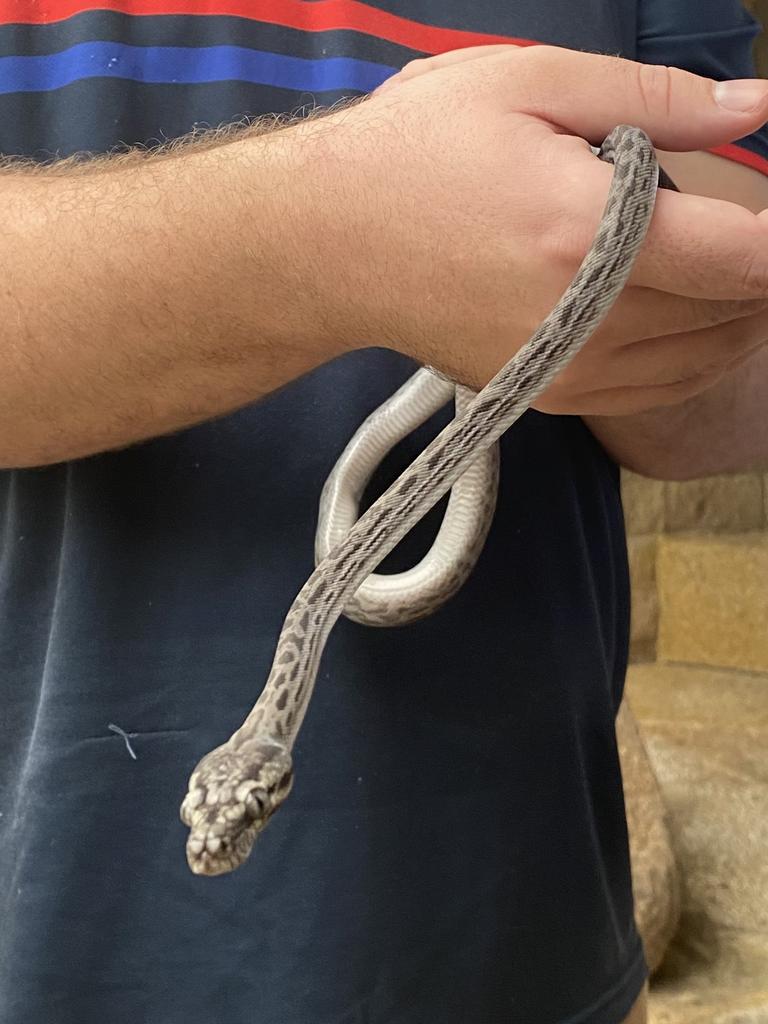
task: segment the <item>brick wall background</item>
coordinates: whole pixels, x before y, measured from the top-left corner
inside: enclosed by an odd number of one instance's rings
[[[706,557],[718,563],[723,574],[723,587],[740,585],[740,557],[749,563],[761,549],[757,535],[768,533],[768,474],[756,472],[683,483],[660,483],[624,473],[623,486],[633,588],[633,612],[630,656],[634,662],[648,662],[678,654],[698,662],[695,645],[688,644],[678,651],[678,632],[674,622],[659,610],[691,599],[690,587],[683,586],[685,576],[698,570],[690,561],[691,543],[707,549]],[[741,604],[749,605],[753,597],[765,617],[754,621],[768,623],[767,576],[756,580],[757,594],[742,593]],[[755,53],[759,76],[768,78],[768,33],[763,33],[756,41]],[[768,636],[764,656],[747,658],[749,665],[738,666],[738,654],[732,651],[725,665],[768,671]],[[745,0],[745,5],[754,12],[763,25],[768,26],[768,0]],[[740,636],[733,636],[728,643],[738,649]],[[686,534],[697,535],[698,541],[682,541]],[[722,628],[733,629],[732,621]],[[749,586],[749,574],[742,582]]]
[[[758,39],[755,52],[758,71],[760,77],[768,78],[768,40],[764,37]],[[764,26],[768,26],[768,0],[748,0],[746,5],[758,18]]]
[[[768,1024],[768,473],[751,472],[680,483],[662,483],[624,474],[623,487],[633,586],[631,658],[627,692],[661,790],[682,888],[682,913],[676,935],[651,988],[649,1024]],[[768,37],[765,33],[756,43],[757,74],[768,79]],[[744,0],[764,26],[768,26],[768,0]]]
[[[634,662],[669,660],[739,667],[768,672],[768,549],[768,474],[754,473],[711,477],[684,483],[663,483],[624,473],[623,488],[633,590],[631,657]],[[705,607],[704,614],[711,613],[704,635],[698,632],[695,610]],[[712,574],[720,578],[711,597],[703,601]],[[756,630],[764,634],[765,643],[760,645]],[[766,650],[752,651],[756,643]]]

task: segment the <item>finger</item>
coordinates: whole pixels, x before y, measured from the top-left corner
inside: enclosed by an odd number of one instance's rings
[[[687,297],[644,287],[628,286],[595,332],[595,337],[625,335],[628,346],[644,340],[683,333],[688,333],[736,321],[768,311],[768,298],[745,300],[713,300]]]
[[[578,366],[571,364],[560,374],[534,407],[543,412],[602,415],[627,415],[660,405],[674,404],[702,391],[751,358],[768,344],[768,312],[718,328],[638,342],[607,354],[591,339],[576,360]],[[583,389],[583,381],[599,381],[599,387]]]
[[[513,110],[528,113],[564,127],[597,146],[617,124],[626,123],[641,127],[660,148],[673,151],[705,149],[733,141],[759,128],[768,118],[768,82],[756,79],[731,84],[748,109],[727,109],[718,98],[720,91],[716,81],[672,67],[639,63],[617,57],[580,52],[562,47],[540,45],[517,50],[514,54],[501,52],[488,57],[488,65],[501,77],[504,102]]]
[[[555,415],[559,414],[589,416],[627,416],[661,407],[677,405],[699,394],[718,383],[728,371],[724,370],[701,374],[677,383],[656,386],[626,385],[604,388],[590,392],[582,393],[575,397],[559,394],[550,388],[533,407],[539,411]]]
[[[639,341],[615,351],[610,361],[609,375],[614,379],[652,386],[675,384],[701,375],[725,371],[734,360],[747,356],[768,342],[768,314],[763,313],[712,328]]]
[[[628,283],[693,298],[714,299],[759,299],[768,296],[768,218],[754,213],[735,203],[660,189],[657,193],[654,214],[643,246],[636,260]],[[583,256],[590,246],[602,215],[613,170],[610,165],[594,157],[585,143],[567,136],[551,136],[555,144],[565,151],[559,166],[564,177],[563,190],[576,214],[557,226],[558,236],[549,239],[553,258],[572,263]]]

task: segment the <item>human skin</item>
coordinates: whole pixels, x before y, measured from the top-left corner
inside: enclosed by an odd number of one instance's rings
[[[371,345],[387,345],[478,389],[522,345],[568,286],[594,235],[613,170],[589,151],[618,123],[637,124],[665,151],[701,150],[743,137],[768,119],[768,84],[758,81],[752,110],[727,110],[715,100],[715,82],[682,71],[547,46],[507,47],[414,76],[359,103],[273,131],[258,128],[167,149],[157,156],[137,153],[39,169],[10,160],[0,176],[4,279],[0,297],[0,466],[39,466],[126,445],[227,413],[256,399],[339,354]],[[660,191],[652,225],[627,287],[587,346],[539,401],[542,411],[618,419],[689,401],[759,349],[768,335],[768,216],[724,200]]]
[[[768,463],[768,347],[758,344],[744,354],[738,353],[730,362],[718,352],[713,363],[701,360],[699,381],[681,381],[689,393],[683,400],[660,394],[661,403],[634,413],[584,414],[584,420],[617,462],[638,472],[659,478],[681,480],[714,473],[767,467]],[[752,168],[703,151],[673,152],[658,149],[659,162],[684,193],[729,201],[757,214],[768,208],[768,177]],[[405,81],[453,64],[505,52],[505,46],[467,48],[412,62],[378,89],[379,95],[401,85]],[[638,86],[643,92],[661,88],[655,73],[649,77],[638,68]],[[602,353],[589,345],[578,367],[580,373],[586,359],[594,350],[597,374]],[[626,353],[645,360],[650,352],[647,344]],[[680,337],[661,337],[656,340],[661,347],[680,343]],[[630,398],[638,383],[628,378],[622,386]],[[669,91],[669,103],[686,101],[684,96]],[[540,406],[546,408],[558,388],[545,395]],[[568,372],[557,383],[568,391]],[[759,342],[761,326],[760,320],[753,325]],[[743,326],[734,321],[732,331],[739,332]],[[653,107],[653,96],[648,96],[649,107]]]

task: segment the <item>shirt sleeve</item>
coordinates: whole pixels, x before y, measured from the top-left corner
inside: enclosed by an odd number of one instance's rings
[[[762,24],[737,0],[638,0],[637,60],[645,63],[671,65],[712,79],[721,80],[757,77],[753,53],[754,40],[762,30]],[[732,143],[710,149],[713,153],[755,168],[768,176],[768,124],[761,129]]]

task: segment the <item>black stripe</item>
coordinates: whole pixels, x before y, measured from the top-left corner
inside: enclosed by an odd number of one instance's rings
[[[327,56],[349,56],[398,68],[423,53],[366,34],[348,30],[309,32],[237,17],[164,15],[138,17],[102,10],[88,12],[48,25],[0,25],[0,56],[38,56],[59,52],[83,41],[96,40],[142,46],[169,46],[202,47],[221,45],[232,45],[309,59]]]
[[[0,95],[0,154],[27,156],[43,162],[81,152],[101,153],[137,145],[155,146],[196,129],[204,129],[276,112],[299,112],[301,108],[314,106],[317,99],[313,94],[234,81],[194,85],[148,84],[119,79],[93,78],[79,81],[55,91]],[[327,106],[346,96],[361,95],[356,90],[342,92],[324,92],[318,101]]]

